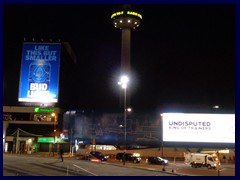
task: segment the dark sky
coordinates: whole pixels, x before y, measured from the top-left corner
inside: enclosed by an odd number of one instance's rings
[[[173,5],[150,4],[140,5],[136,4],[131,7],[138,10],[143,16],[140,27],[132,31],[131,44],[131,63],[133,75],[130,82],[131,90],[131,105],[134,111],[172,110],[203,109],[212,108],[213,105],[219,105],[222,110],[234,110],[235,105],[235,5],[220,4],[206,5]],[[77,56],[77,64],[75,65],[71,62],[62,62],[60,78],[59,97],[59,102],[68,108],[99,109],[107,111],[119,111],[119,94],[121,90],[117,83],[120,71],[121,51],[121,31],[113,27],[110,18],[112,12],[122,6],[109,4],[101,5],[82,5],[4,5],[4,75],[3,89],[4,97],[4,105],[17,105],[21,57],[23,39],[30,40],[34,38],[39,41],[42,37],[45,41],[51,39],[56,41],[60,39],[70,43]]]

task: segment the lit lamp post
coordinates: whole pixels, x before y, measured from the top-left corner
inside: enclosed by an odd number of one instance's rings
[[[126,145],[126,118],[127,114],[126,101],[126,93],[127,85],[129,80],[127,76],[125,75],[123,76],[121,76],[120,81],[118,83],[124,90],[124,154],[123,161],[123,165],[125,165],[125,161]]]
[[[55,145],[56,141],[55,143],[56,129],[56,115],[57,114],[53,113],[51,115],[54,119],[54,130],[53,131],[54,141],[52,145],[52,151],[54,157]]]
[[[161,122],[162,133],[161,138],[161,143],[162,155],[161,155],[163,159],[163,115],[161,112],[160,116],[161,120],[160,118]]]
[[[217,105],[215,105],[211,108],[215,109],[212,111],[215,113],[217,113],[219,108],[221,107]]]
[[[57,114],[53,113],[51,115],[54,119],[54,132],[56,132],[56,115]]]

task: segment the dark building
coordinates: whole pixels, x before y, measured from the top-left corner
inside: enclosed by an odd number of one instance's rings
[[[113,145],[119,148],[124,145],[124,125],[123,114],[117,113],[108,113],[91,111],[79,110],[72,110],[64,113],[63,118],[63,130],[65,138],[71,139],[72,143],[80,142],[84,144],[92,144],[93,140],[97,144],[106,145]],[[158,117],[148,114],[127,114],[127,122],[126,126],[127,136],[126,140],[127,148],[140,147],[161,147],[161,125],[160,116]]]

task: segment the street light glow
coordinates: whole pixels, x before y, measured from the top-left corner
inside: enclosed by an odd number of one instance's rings
[[[121,77],[119,83],[118,81],[119,86],[120,84],[122,88],[125,89],[127,88],[127,83],[128,85],[129,80],[128,76],[124,75],[122,76]]]
[[[127,108],[127,111],[130,112],[133,110],[131,108]]]
[[[221,108],[217,105],[214,105],[213,108],[216,109]]]

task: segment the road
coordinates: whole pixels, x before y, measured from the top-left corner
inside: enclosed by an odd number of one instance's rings
[[[222,165],[219,172],[213,169],[201,168],[191,168],[181,162],[177,163],[171,163],[167,166],[165,168],[166,171],[163,171],[163,166],[159,165],[149,165],[143,161],[138,164],[128,162],[124,165],[121,163],[113,159],[109,159],[108,161],[104,162],[92,162],[84,160],[77,160],[73,158],[64,158],[64,162],[61,162],[59,158],[55,157],[39,157],[28,155],[19,155],[3,154],[3,176],[219,176],[235,176],[235,165]]]
[[[127,165],[125,166],[107,162],[98,163],[96,162],[92,162],[85,160],[77,160],[72,158],[70,159],[65,158],[63,163],[59,158],[48,157],[48,158],[30,156],[22,155],[15,155],[3,154],[3,175],[6,176],[177,176],[177,174],[170,173],[166,173],[161,171],[157,171],[149,170],[142,168],[131,168]]]
[[[204,167],[200,168],[192,168],[181,161],[177,162],[169,162],[169,165],[164,167],[166,171],[167,172],[171,173],[174,172],[175,174],[187,176],[235,176],[235,164],[221,164],[221,165],[218,172],[216,169],[209,169]],[[160,171],[164,168],[163,167],[162,165],[153,165],[145,163],[145,162],[144,158],[139,164],[129,163],[127,163],[127,165],[133,167],[144,168],[150,170],[156,170]],[[112,159],[111,159],[107,162],[110,162],[116,164],[122,164],[122,163]]]

